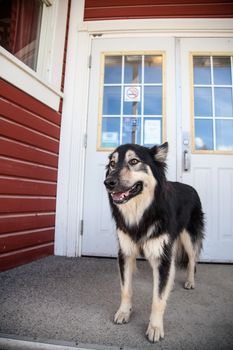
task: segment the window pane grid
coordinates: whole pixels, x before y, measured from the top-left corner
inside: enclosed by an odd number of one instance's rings
[[[100,117],[101,133],[99,137],[101,148],[114,148],[113,144],[118,139],[120,144],[127,142],[132,142],[145,144],[145,139],[151,141],[152,146],[152,138],[148,133],[152,135],[153,131],[149,131],[154,128],[155,141],[153,144],[162,142],[163,94],[163,54],[157,54],[143,55],[137,54],[113,55],[103,55],[104,63],[102,110]],[[127,99],[126,94],[134,90],[138,91],[140,98],[133,100]],[[147,82],[145,82],[145,71],[147,68]],[[113,81],[111,81],[111,68],[113,71]],[[121,68],[121,76],[116,74]],[[114,126],[119,125],[119,129],[114,130]],[[118,125],[116,122],[117,117],[119,121]],[[119,65],[121,61],[121,67],[113,65]],[[156,127],[162,130],[156,131]],[[109,133],[106,128],[109,127]],[[135,138],[132,137],[135,132]],[[152,121],[151,125],[148,120]],[[106,143],[103,139],[107,139]],[[147,134],[145,138],[145,131]],[[158,134],[160,136],[158,141]]]
[[[229,150],[233,151],[233,132],[231,135],[231,130],[233,130],[233,83],[232,79],[233,75],[233,57],[228,55],[223,55],[201,56],[193,55],[193,66],[194,82],[193,81],[194,96],[195,147],[196,150],[210,150],[214,151]]]

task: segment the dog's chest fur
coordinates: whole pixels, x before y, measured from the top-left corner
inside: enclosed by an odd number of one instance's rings
[[[131,239],[131,237],[126,233],[118,229],[117,232],[120,245],[124,255],[129,256],[133,255],[136,256],[140,254],[142,254],[149,260],[156,258],[160,258],[163,253],[164,249],[164,246],[168,244],[169,242],[169,237],[167,233],[165,233],[157,237],[153,238],[148,238],[148,237],[153,229],[149,227],[147,234],[143,239],[138,241],[137,243]]]

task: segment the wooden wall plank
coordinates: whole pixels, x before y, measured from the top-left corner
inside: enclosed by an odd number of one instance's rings
[[[2,117],[0,117],[0,135],[15,140],[24,142],[30,145],[31,145],[47,150],[51,152],[58,153],[59,149],[59,141],[55,139],[42,134],[18,124]]]
[[[54,227],[50,227],[52,228],[39,229],[28,231],[14,233],[8,234],[0,235],[0,253],[5,253],[25,248],[40,245],[46,243],[50,243],[54,241]]]
[[[49,243],[29,248],[26,248],[18,251],[14,251],[0,255],[0,271],[3,271],[10,268],[27,263],[40,258],[45,257],[49,255],[52,255],[54,251],[54,243]]]
[[[33,213],[4,214],[0,214],[0,234],[3,234],[15,232],[35,229],[53,227],[55,226],[55,212],[31,212]]]
[[[139,0],[134,1],[132,0],[127,0],[126,2],[119,0],[110,0],[109,2],[105,0],[100,0],[96,2],[89,0],[85,2],[84,20],[88,21],[97,20],[131,19],[136,18],[146,19],[147,18],[233,18],[233,2],[229,0],[223,2],[219,0],[196,0],[198,1],[190,0],[178,0],[174,1],[168,0],[151,1]]]
[[[167,5],[181,6],[182,5],[187,4],[191,6],[194,4],[232,4],[232,0],[223,0],[225,1],[217,0],[195,0],[197,1],[191,0],[97,0],[99,1],[93,0],[85,0],[85,8],[106,7],[126,7],[135,5],[136,6],[141,6],[145,7]]]
[[[17,178],[11,177],[5,177],[0,175],[0,182],[1,194],[8,195],[6,194],[13,195],[30,195],[37,196],[35,195],[42,196],[56,196],[56,183],[54,182],[46,182],[24,179]]]
[[[60,127],[57,125],[41,117],[36,115],[36,114],[19,107],[8,101],[0,98],[0,113],[2,116],[7,118],[18,123],[18,124],[23,125],[52,137],[57,139],[58,140],[59,140],[60,134]]]
[[[33,97],[27,94],[21,90],[10,84],[4,80],[0,78],[0,90],[3,98],[4,98],[10,102],[12,102],[16,105],[20,106],[26,109],[27,110],[37,114],[57,125],[60,126],[61,121],[61,117],[60,113],[54,110]]]
[[[10,197],[1,195],[0,198],[0,213],[20,213],[25,212],[29,213],[32,212],[55,211],[56,203],[56,199],[51,197],[28,197],[18,196],[20,197],[14,196]]]
[[[46,165],[57,168],[58,166],[58,155],[49,151],[40,149],[35,146],[25,144],[8,138],[2,137],[0,135],[0,155],[10,157],[16,158],[20,160],[23,160],[44,165]]]
[[[38,165],[38,164],[29,163],[17,160],[0,157],[0,174],[10,176],[28,178],[49,181],[57,181],[57,169],[51,167]]]

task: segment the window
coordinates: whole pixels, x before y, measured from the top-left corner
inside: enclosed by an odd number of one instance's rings
[[[27,65],[34,70],[36,71],[40,36],[43,5],[42,0],[0,0],[1,13],[0,14],[0,44],[7,50]]]
[[[202,55],[193,55],[193,80],[194,102],[194,116],[195,150],[216,151],[233,151],[233,82],[232,78],[233,66],[233,57],[229,55]]]
[[[150,53],[141,55],[138,53],[121,55],[113,54],[103,55],[102,60],[104,74],[101,82],[102,96],[100,103],[98,149],[114,148],[121,144],[130,143],[135,143],[147,146],[162,143],[163,135],[164,114],[163,107],[163,54],[159,53]]]

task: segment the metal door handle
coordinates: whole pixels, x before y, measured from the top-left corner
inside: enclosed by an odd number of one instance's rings
[[[187,150],[184,150],[184,171],[188,171],[190,167],[190,163],[189,154]]]

